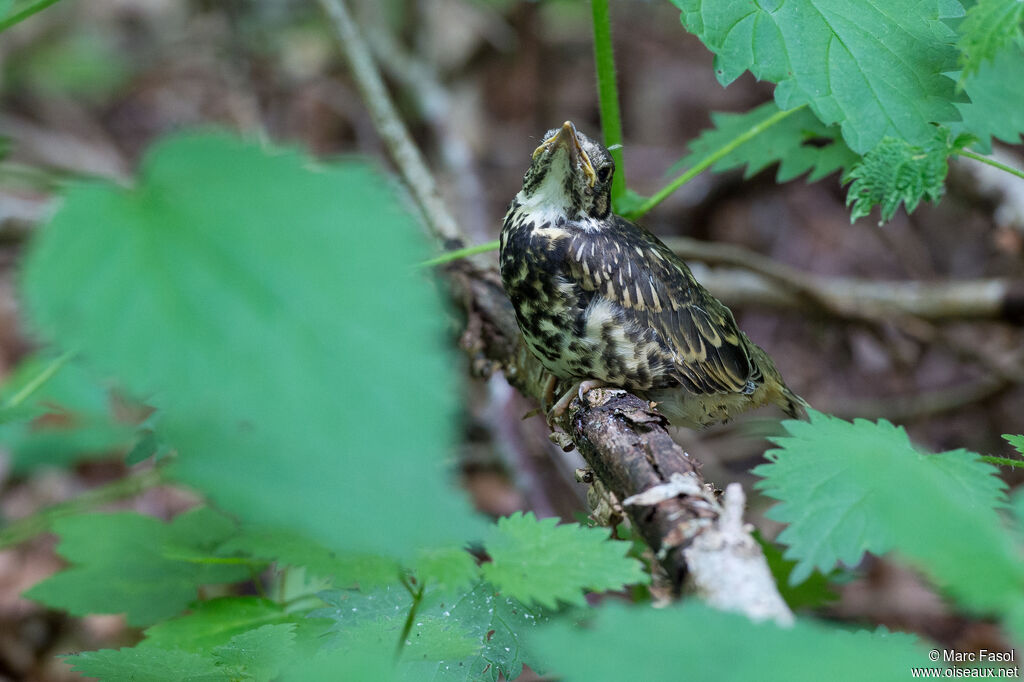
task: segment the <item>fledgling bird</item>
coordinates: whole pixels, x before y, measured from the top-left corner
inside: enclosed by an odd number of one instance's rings
[[[770,357],[738,329],[731,311],[696,281],[686,263],[650,232],[611,212],[610,190],[615,166],[608,150],[580,132],[569,121],[545,134],[524,177],[523,186],[509,207],[500,236],[500,267],[502,280],[528,347],[552,376],[573,384],[551,410],[550,417],[563,414],[573,396],[599,386],[621,387],[657,403],[658,409],[675,425],[698,428],[727,420],[739,413],[771,402],[795,418],[807,404],[786,386]]]

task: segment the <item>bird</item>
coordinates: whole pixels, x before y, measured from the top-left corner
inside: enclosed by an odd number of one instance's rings
[[[739,330],[732,312],[696,281],[688,265],[650,231],[612,212],[611,189],[615,165],[609,150],[576,129],[570,120],[546,133],[533,153],[520,190],[508,206],[499,240],[500,275],[527,347],[549,373],[542,407],[548,410],[549,423],[563,415],[574,397],[598,387],[622,388],[652,402],[672,425],[697,429],[725,421],[746,410],[772,403],[792,418],[802,417],[808,404],[785,384],[771,357]],[[556,382],[567,382],[570,388],[551,406]]]

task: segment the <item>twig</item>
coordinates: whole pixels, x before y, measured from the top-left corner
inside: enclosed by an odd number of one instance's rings
[[[626,189],[624,159],[622,148],[623,137],[611,29],[608,0],[591,0],[595,63],[597,79],[600,112],[604,142],[609,149],[616,166],[611,193],[613,204],[623,195]]]
[[[602,407],[578,406],[572,417],[575,444],[588,457],[605,486],[623,499],[647,491],[653,484],[666,483],[672,471],[689,471],[700,481],[697,467],[671,439],[664,427],[665,420],[640,399],[622,392],[622,400],[631,401],[635,415],[645,411],[649,419],[624,419],[605,412]],[[494,368],[502,368],[510,382],[527,397],[540,398],[544,387],[544,371],[522,342],[512,309],[494,270],[484,270],[465,259],[447,265],[454,297],[464,305],[469,321],[461,344],[471,355],[473,370],[482,374]],[[336,27],[340,45],[377,126],[403,177],[409,182],[435,236],[447,245],[464,243],[462,233],[437,194],[434,181],[390,101],[364,42],[360,38],[343,0],[319,0]],[[641,511],[630,512],[640,534],[652,542],[659,537],[655,550],[666,548],[659,559],[678,587],[687,572],[682,550],[694,540],[695,535],[687,535],[687,527],[698,533],[719,523],[719,511],[685,495],[663,502],[667,508],[675,506],[682,515],[673,517]],[[629,461],[646,464],[625,472],[612,484],[603,478],[621,459],[626,448],[632,455]],[[653,437],[664,445],[665,458],[657,463],[663,473],[656,472],[643,447]],[[761,604],[734,603],[729,607],[757,618],[764,617]],[[622,437],[614,440],[605,439],[600,432],[611,423]],[[714,596],[714,588],[703,595],[713,604],[726,604],[728,595]],[[699,511],[702,521],[699,525],[686,524],[687,515]],[[724,553],[721,570],[729,572],[734,566]],[[774,582],[763,586],[778,597]],[[666,522],[681,530],[673,535]],[[736,565],[738,572],[747,568]]]

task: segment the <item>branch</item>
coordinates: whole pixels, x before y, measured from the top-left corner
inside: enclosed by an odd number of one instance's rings
[[[688,473],[699,494],[682,491],[652,506],[638,504],[627,508],[637,530],[659,554],[659,560],[678,588],[689,571],[684,553],[702,534],[719,531],[735,537],[736,520],[726,517],[730,531],[723,526],[723,510],[710,502],[697,466],[668,436],[664,419],[637,397],[617,392],[615,400],[598,406],[578,406],[572,416],[571,436],[608,490],[623,499],[646,493],[653,487],[672,484],[671,473]],[[460,343],[470,355],[472,372],[482,375],[501,368],[510,382],[527,397],[540,398],[544,388],[544,371],[522,342],[514,314],[496,273],[464,259],[445,265],[453,295],[466,308],[467,326]],[[464,243],[463,234],[437,194],[435,182],[392,105],[371,57],[354,24],[343,0],[319,0],[334,24],[341,48],[373,118],[404,179],[409,183],[434,235],[450,249],[453,242]],[[701,583],[700,593],[710,604],[739,611],[757,619],[766,618],[764,602],[775,603],[775,611],[768,615],[783,624],[793,619],[770,579],[759,587],[767,593],[754,601],[737,600],[728,581]],[[756,545],[745,561],[739,561],[734,551],[721,544],[718,571],[742,581],[750,572],[750,562],[760,563],[764,572],[769,570]],[[647,446],[656,444],[658,456],[648,456]],[[620,468],[623,461],[635,463],[626,470]]]
[[[937,321],[975,319],[992,319],[1024,324],[1024,281],[1004,278],[933,282],[909,281],[879,281],[851,278],[821,276],[801,271],[739,246],[675,237],[665,239],[666,244],[686,260],[733,267],[726,269],[694,268],[699,280],[713,293],[727,304],[742,304],[761,307],[817,309],[822,313],[842,318],[876,322],[902,316]]]

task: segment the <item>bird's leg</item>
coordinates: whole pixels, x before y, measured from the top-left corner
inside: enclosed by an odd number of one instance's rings
[[[582,401],[585,393],[595,388],[599,388],[605,386],[604,382],[597,380],[585,380],[569,388],[554,405],[548,412],[548,420],[549,424],[564,414],[574,396],[578,397]]]
[[[554,397],[554,392],[558,379],[554,374],[548,373],[541,395],[541,407],[544,412],[547,413]]]

